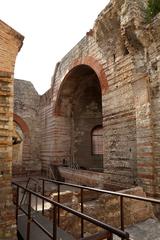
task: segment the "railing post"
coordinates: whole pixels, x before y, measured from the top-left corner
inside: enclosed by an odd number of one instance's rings
[[[123,196],[120,196],[120,211],[121,225],[121,230],[125,231],[124,230],[124,214],[123,201]],[[122,240],[124,239],[122,238],[121,238]]]
[[[82,214],[84,210],[83,205],[84,200],[83,197],[83,188],[81,188],[81,212]],[[82,217],[81,219],[81,238],[83,238],[84,234],[84,221]]]
[[[37,195],[35,200],[36,208],[36,212],[37,210],[38,200]],[[35,187],[35,192],[39,193],[38,192],[38,186],[36,182]]]
[[[21,200],[20,205],[22,204],[26,193],[26,191],[25,189]],[[30,181],[30,178],[29,176],[26,186],[27,189]]]
[[[30,232],[31,218],[31,193],[29,192],[28,206],[28,215],[27,228],[27,236],[26,240],[30,240]]]
[[[59,182],[57,187],[58,187],[57,191],[58,189],[58,203],[60,203],[60,185]],[[60,209],[58,205],[58,227],[60,224]]]
[[[45,193],[45,182],[43,178],[42,180],[42,193],[43,197]],[[42,199],[42,215],[44,215],[44,199]]]
[[[19,186],[17,186],[16,193],[16,223],[18,227],[18,216],[19,202]]]
[[[112,232],[110,232],[110,236],[109,236],[108,240],[113,240],[113,236]]]
[[[57,209],[56,205],[53,205],[53,240],[56,240],[57,238],[57,230],[56,221]]]

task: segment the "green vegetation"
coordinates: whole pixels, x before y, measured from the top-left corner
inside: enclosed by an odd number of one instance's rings
[[[156,14],[160,12],[160,0],[148,0],[148,5],[146,11],[146,15],[147,21],[151,21],[151,20]]]

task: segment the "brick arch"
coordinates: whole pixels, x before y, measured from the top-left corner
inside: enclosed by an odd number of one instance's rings
[[[108,82],[107,77],[104,70],[102,65],[98,60],[91,56],[85,56],[87,57],[79,58],[73,61],[70,65],[66,74],[63,79],[63,80],[60,84],[57,95],[56,100],[54,112],[54,114],[58,115],[59,113],[58,102],[62,87],[63,87],[63,83],[64,83],[68,76],[74,68],[83,65],[85,65],[91,68],[96,74],[99,80],[102,95],[104,95],[108,89]]]
[[[69,72],[70,71],[75,67],[77,67],[79,65],[87,65],[93,69],[97,75],[98,78],[100,83],[102,94],[102,95],[105,94],[108,89],[108,82],[107,77],[104,70],[102,65],[98,60],[91,56],[87,56],[83,58],[79,58],[72,62],[72,64],[70,66]]]
[[[19,125],[23,132],[25,136],[25,137],[29,137],[30,133],[29,135],[29,129],[27,124],[26,123],[21,117],[14,113],[13,116],[13,120]]]

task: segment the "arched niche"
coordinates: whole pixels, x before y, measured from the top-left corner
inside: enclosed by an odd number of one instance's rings
[[[98,155],[92,154],[92,141],[91,136],[93,128],[98,125],[103,125],[102,108],[102,84],[101,84],[97,74],[90,66],[85,64],[80,65],[76,66],[72,69],[69,72],[65,77],[61,85],[59,90],[54,113],[55,117],[55,127],[54,152],[57,157],[63,161],[76,164],[81,168],[86,169],[98,169],[103,168],[103,155]]]

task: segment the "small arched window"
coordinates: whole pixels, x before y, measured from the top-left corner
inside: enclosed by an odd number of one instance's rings
[[[102,126],[96,126],[92,131],[92,154],[97,155],[102,155],[103,153],[103,130]]]

